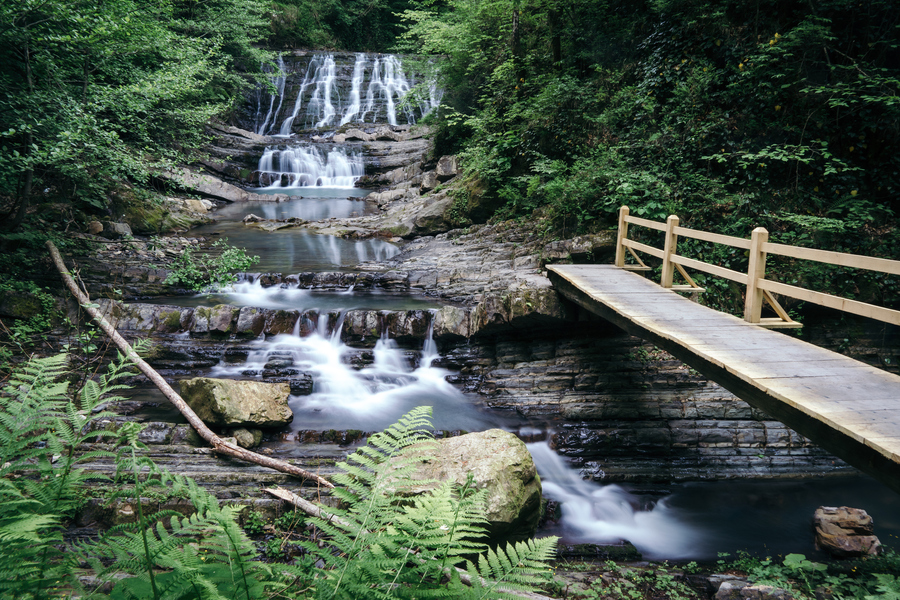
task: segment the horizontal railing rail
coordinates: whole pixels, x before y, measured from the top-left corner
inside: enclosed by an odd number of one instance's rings
[[[900,276],[900,261],[773,243],[768,241],[768,231],[761,227],[754,229],[749,239],[690,229],[679,226],[679,217],[672,215],[664,223],[631,216],[627,206],[620,207],[615,264],[619,267],[634,270],[651,270],[635,252],[640,252],[662,260],[661,286],[678,291],[705,291],[685,272],[685,267],[730,280],[746,286],[744,317],[746,321],[768,327],[801,327],[800,323],[793,320],[777,301],[774,294],[785,296],[900,326],[900,311],[765,279],[766,262],[768,254],[844,267],[860,269]],[[747,274],[677,254],[678,237],[688,238],[732,247],[748,251],[749,260]],[[635,225],[663,232],[665,239],[662,249],[627,238],[629,225]],[[762,308],[766,302],[778,316],[774,318],[762,318]],[[676,269],[688,285],[672,285]],[[625,265],[626,253],[636,258],[637,265]]]

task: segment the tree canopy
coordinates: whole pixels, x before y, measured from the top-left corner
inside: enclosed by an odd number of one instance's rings
[[[204,125],[212,115],[226,111],[236,101],[247,73],[258,71],[267,54],[252,46],[266,34],[265,3],[260,0],[141,0],[11,0],[0,5],[0,84],[5,93],[0,100],[0,195],[14,215],[6,224],[15,228],[36,195],[68,200],[79,210],[106,210],[109,191],[123,181],[145,182],[150,168],[166,160],[173,160],[200,144]]]

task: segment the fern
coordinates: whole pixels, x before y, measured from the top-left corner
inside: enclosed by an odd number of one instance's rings
[[[478,540],[485,536],[484,492],[475,490],[471,476],[464,486],[416,480],[414,474],[417,464],[432,457],[436,443],[427,432],[430,427],[430,407],[420,407],[401,418],[398,423],[371,437],[367,444],[338,465],[344,472],[334,477],[338,485],[333,492],[347,508],[333,511],[337,519],[309,519],[328,537],[330,545],[322,548],[308,541],[302,544],[324,564],[316,581],[317,597],[321,599],[454,598],[506,597],[509,590],[525,590],[543,579],[555,548],[556,537],[481,555],[478,570],[470,562],[469,571],[475,573],[476,584],[471,589],[464,586],[454,568],[485,548]],[[478,575],[492,578],[491,583],[482,583]]]
[[[467,571],[472,581],[472,587],[466,597],[474,599],[501,598],[519,598],[511,591],[529,591],[534,586],[547,582],[548,562],[555,557],[557,537],[543,538],[508,544],[505,552],[501,547],[496,550],[489,549],[486,554],[479,555],[477,569],[471,561],[467,562]]]
[[[86,439],[109,434],[104,432],[90,434],[88,425],[91,420],[109,415],[96,410],[100,402],[111,400],[107,394],[120,387],[115,381],[126,374],[128,362],[121,356],[100,379],[81,391],[78,404],[70,395],[67,380],[68,355],[61,354],[45,358],[32,358],[13,374],[0,395],[0,536],[5,548],[0,560],[0,595],[12,597],[43,596],[56,585],[72,585],[72,578],[62,559],[61,544],[61,526],[81,503],[86,475],[78,468],[79,463],[110,453],[97,451],[79,454],[75,451]]]
[[[79,559],[91,564],[102,579],[111,580],[125,574],[132,576],[119,580],[113,589],[112,597],[118,599],[186,600],[193,598],[239,600],[253,600],[267,596],[269,589],[285,588],[281,575],[273,573],[269,566],[255,560],[256,548],[236,522],[240,508],[232,506],[221,507],[217,499],[190,479],[161,469],[149,458],[138,456],[137,450],[146,448],[136,439],[141,427],[133,425],[122,429],[126,444],[117,460],[117,479],[120,483],[110,499],[128,499],[135,503],[138,522],[112,527],[98,542],[81,545]],[[175,511],[160,511],[146,516],[140,498],[151,493],[184,497],[190,500],[196,512],[187,518]],[[126,476],[132,478],[127,486],[123,483]],[[104,562],[111,562],[111,566],[104,567]]]

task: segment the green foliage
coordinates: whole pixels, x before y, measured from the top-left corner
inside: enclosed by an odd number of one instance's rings
[[[264,32],[266,4],[260,0],[216,0],[200,3],[181,0],[115,0],[99,3],[82,0],[17,0],[0,6],[0,85],[6,92],[0,100],[0,199],[13,200],[14,218],[6,224],[16,226],[23,220],[27,207],[45,199],[70,202],[80,210],[93,212],[107,208],[107,196],[123,180],[146,184],[149,172],[162,162],[178,159],[201,143],[203,127],[210,117],[229,109],[238,98],[248,77],[237,70],[239,63],[245,71],[265,60],[267,55],[253,46]]]
[[[895,58],[900,45],[900,8],[893,2],[836,0],[822,4],[740,0],[716,5],[702,0],[629,2],[618,1],[561,3],[536,0],[419,2],[403,14],[407,28],[399,48],[439,55],[440,81],[446,90],[442,112],[432,120],[439,129],[436,153],[459,152],[468,179],[484,182],[481,201],[468,206],[501,206],[494,218],[527,217],[544,220],[542,231],[561,236],[614,226],[616,209],[626,203],[636,215],[660,220],[674,213],[685,226],[745,237],[754,226],[766,226],[774,238],[839,251],[897,258],[900,156],[896,146],[900,129],[900,73]],[[833,273],[797,263],[772,266],[777,275],[805,278],[823,292],[850,288],[856,297],[876,295],[875,286],[896,285],[873,280],[869,273]],[[735,295],[726,282],[706,282],[704,301],[727,307]],[[742,260],[699,247],[698,252],[734,265]]]
[[[81,389],[78,404],[69,397],[68,383],[62,379],[68,368],[68,355],[61,354],[52,357],[32,359],[10,378],[0,397],[0,533],[4,548],[0,556],[0,598],[42,597],[61,584],[73,584],[61,547],[63,523],[81,503],[85,477],[78,464],[111,455],[100,450],[76,454],[75,450],[86,440],[111,435],[105,432],[86,433],[90,421],[110,415],[100,410],[101,404],[117,400],[111,394],[123,387],[116,381],[128,374],[128,364],[121,355],[98,381],[91,381]]]
[[[258,256],[249,256],[244,249],[229,246],[227,238],[216,241],[212,246],[214,253],[203,253],[195,256],[192,248],[188,247],[172,262],[171,271],[164,283],[171,285],[179,284],[196,291],[201,291],[205,289],[223,287],[235,282],[234,271],[244,271],[260,260]]]
[[[547,570],[546,563],[554,554],[556,538],[548,538],[490,551],[478,557],[477,564],[466,561],[472,587],[463,586],[455,567],[463,563],[464,557],[484,549],[478,540],[484,536],[484,492],[475,490],[471,477],[463,486],[414,479],[416,465],[427,459],[436,446],[430,434],[430,407],[421,407],[413,410],[383,432],[370,437],[367,444],[338,465],[344,471],[334,478],[339,485],[333,492],[347,508],[333,511],[337,519],[308,519],[329,536],[331,547],[320,548],[318,544],[305,542],[303,546],[325,564],[322,576],[316,579],[316,597],[357,599],[376,598],[505,598],[511,596],[503,590],[526,589],[545,580]],[[478,576],[492,579],[483,584]]]
[[[900,558],[895,552],[888,550],[883,556],[855,560],[851,562],[827,564],[811,561],[801,554],[788,554],[780,563],[769,557],[760,559],[745,553],[739,553],[737,559],[730,562],[719,560],[720,567],[735,569],[746,572],[753,583],[778,587],[789,590],[796,598],[816,598],[824,593],[838,599],[864,598],[868,600],[886,600],[897,597],[900,588],[898,580],[900,573]]]
[[[272,566],[257,559],[257,548],[237,523],[241,507],[220,505],[217,499],[190,479],[159,468],[146,454],[139,437],[142,425],[126,422],[116,433],[92,430],[91,420],[109,416],[100,405],[114,401],[130,365],[121,355],[97,381],[88,380],[79,392],[79,405],[70,398],[67,381],[68,355],[62,355],[31,360],[11,378],[0,396],[0,537],[5,549],[0,555],[0,598],[32,598],[54,596],[63,588],[85,598],[176,600],[287,597],[352,598],[509,598],[509,590],[526,590],[546,580],[547,562],[555,555],[555,537],[489,551],[474,562],[465,561],[472,586],[464,586],[456,566],[483,548],[484,492],[475,491],[471,477],[464,487],[443,483],[429,491],[408,498],[407,494],[424,483],[413,478],[414,469],[433,447],[427,407],[413,410],[348,458],[334,493],[347,506],[328,519],[310,519],[328,543],[304,542],[306,549],[322,561],[318,567],[309,560]],[[78,467],[79,463],[115,455],[116,473],[107,501],[132,505],[136,520],[109,528],[98,540],[65,545],[62,527],[81,502],[87,476]],[[170,510],[150,511],[145,499],[187,498],[195,511],[189,516]],[[101,583],[113,584],[109,595],[82,588],[74,573],[86,565]],[[119,452],[76,451],[81,444],[97,437],[117,436]],[[268,540],[263,551],[270,558],[289,559],[294,542],[286,538]],[[291,530],[304,520],[291,513],[276,520],[276,528]]]
[[[644,600],[646,598],[667,598],[671,600],[690,600],[698,597],[697,593],[687,585],[678,580],[675,575],[671,574],[667,564],[651,565],[645,568],[637,567],[621,567],[612,561],[607,561],[606,566],[608,574],[602,578],[597,578],[590,588],[574,593],[575,598],[586,599]],[[696,568],[696,564],[690,562],[685,571]]]
[[[271,17],[269,42],[275,47],[336,48],[357,51],[383,52],[390,48],[399,32],[400,20],[397,14],[409,7],[409,0],[280,0],[273,5],[274,10]]]
[[[2,346],[15,349],[24,354],[26,349],[33,345],[35,336],[46,334],[51,328],[55,319],[60,316],[54,297],[32,281],[15,279],[0,274],[0,295],[6,296],[6,304],[14,309],[22,317],[13,321],[8,325],[2,325],[6,339]]]
[[[251,535],[258,535],[262,533],[266,524],[266,521],[262,514],[255,510],[249,512],[244,523],[244,530]]]
[[[217,499],[189,479],[158,468],[149,458],[137,456],[136,450],[142,446],[135,436],[141,427],[133,427],[122,432],[128,443],[121,451],[117,463],[119,485],[110,500],[129,500],[134,503],[138,517],[135,522],[114,527],[107,531],[98,542],[82,545],[80,559],[91,565],[101,578],[128,574],[133,576],[119,580],[111,593],[111,598],[134,599],[242,598],[248,600],[264,597],[268,589],[283,587],[284,583],[268,565],[255,560],[256,548],[236,523],[241,507],[231,506],[221,507]],[[173,511],[159,511],[146,516],[142,501],[149,491],[186,497],[196,510],[189,518]],[[130,485],[124,485],[124,479],[130,479]]]

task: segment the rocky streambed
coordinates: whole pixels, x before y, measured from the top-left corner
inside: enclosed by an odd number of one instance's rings
[[[435,426],[443,437],[499,426],[531,444],[533,455],[546,449],[581,479],[606,484],[630,484],[639,494],[614,497],[633,512],[675,519],[662,502],[679,482],[738,480],[790,480],[848,476],[856,471],[664,352],[565,302],[554,292],[543,270],[551,262],[609,262],[613,251],[613,231],[552,241],[539,220],[462,224],[460,214],[475,220],[490,211],[457,192],[465,188],[455,156],[433,157],[427,127],[351,123],[317,130],[293,126],[291,139],[251,131],[244,126],[212,125],[216,139],[204,163],[158,176],[204,201],[172,198],[191,218],[170,219],[156,229],[181,232],[153,238],[150,224],[131,221],[131,237],[109,222],[81,236],[98,243],[92,254],[77,257],[82,281],[126,338],[153,340],[148,361],[170,381],[206,376],[289,384],[293,423],[265,430],[259,450],[324,475],[370,433],[419,403],[435,406]],[[137,380],[138,390],[107,427],[135,418],[149,424],[143,435],[155,460],[214,489],[219,497],[248,503],[273,515],[284,508],[260,492],[269,483],[291,484],[286,477],[216,456],[202,446],[156,393]],[[163,284],[173,258],[189,248],[199,252],[221,237],[241,237],[278,255],[263,272],[244,274],[235,289],[206,299]],[[275,178],[260,157],[288,152],[288,142],[320,156],[359,156],[367,189],[325,194],[315,186],[293,187],[299,175],[286,169]],[[822,323],[810,336],[872,362],[893,361],[900,343],[864,325],[855,326],[851,344],[844,328]],[[94,507],[82,524],[117,521],[118,509]],[[709,557],[717,549],[684,531],[685,542]],[[250,213],[277,226],[262,228],[241,222]],[[308,486],[298,491],[308,498],[323,498],[323,490]],[[113,464],[97,460],[90,468],[109,474]],[[559,483],[559,473],[545,476],[545,484]],[[627,535],[636,539],[647,532],[634,528]],[[692,556],[670,548],[668,557]],[[598,487],[582,492],[588,496],[601,494]]]

